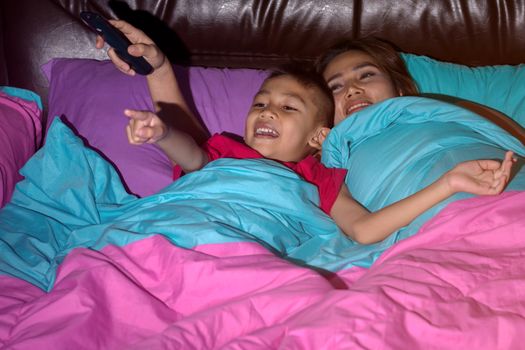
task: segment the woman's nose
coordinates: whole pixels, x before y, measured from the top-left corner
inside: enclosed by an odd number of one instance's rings
[[[358,85],[354,84],[349,84],[346,94],[346,96],[347,98],[351,97],[355,95],[361,94],[364,91]]]

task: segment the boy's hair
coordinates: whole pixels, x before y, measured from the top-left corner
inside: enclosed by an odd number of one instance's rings
[[[341,42],[333,46],[317,59],[315,66],[317,71],[322,74],[330,62],[337,56],[343,53],[354,50],[362,52],[372,57],[382,71],[389,75],[393,83],[396,90],[400,92],[405,96],[419,95],[417,87],[413,79],[409,73],[403,60],[396,48],[390,43],[379,38],[365,37]]]
[[[333,95],[322,75],[317,72],[313,66],[302,63],[288,63],[272,70],[266,80],[267,80],[281,76],[290,76],[307,89],[313,89],[317,92],[316,96],[320,99],[316,103],[319,110],[317,117],[322,123],[322,125],[330,128],[333,126],[335,111]]]

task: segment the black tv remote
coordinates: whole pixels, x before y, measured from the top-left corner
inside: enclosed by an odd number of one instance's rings
[[[132,43],[129,40],[123,33],[112,25],[102,16],[96,13],[87,11],[80,12],[81,19],[93,30],[99,35],[101,35],[108,44],[113,47],[117,55],[123,60],[130,65],[133,70],[139,74],[144,75],[150,74],[153,70],[153,67],[142,57],[136,57],[129,54],[127,50]]]

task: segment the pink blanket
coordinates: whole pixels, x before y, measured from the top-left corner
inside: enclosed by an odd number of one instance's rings
[[[516,349],[522,348],[520,336],[525,333],[525,192],[510,192],[496,197],[480,197],[453,203],[423,227],[418,234],[395,245],[383,254],[370,269],[353,268],[328,276],[283,260],[253,243],[232,243],[200,246],[195,251],[177,248],[159,235],[121,247],[109,246],[100,251],[79,248],[70,253],[59,269],[54,289],[49,293],[10,277],[0,277],[0,347],[12,349],[209,349],[216,348],[239,349]]]

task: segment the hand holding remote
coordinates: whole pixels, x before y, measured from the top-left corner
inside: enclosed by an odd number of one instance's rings
[[[133,56],[128,52],[128,48],[132,43],[123,33],[103,17],[98,14],[91,12],[85,11],[80,13],[80,16],[85,23],[108,43],[114,50],[116,54],[120,59],[128,64],[130,68],[139,74],[146,75],[152,73],[154,69],[150,63],[141,56]]]

